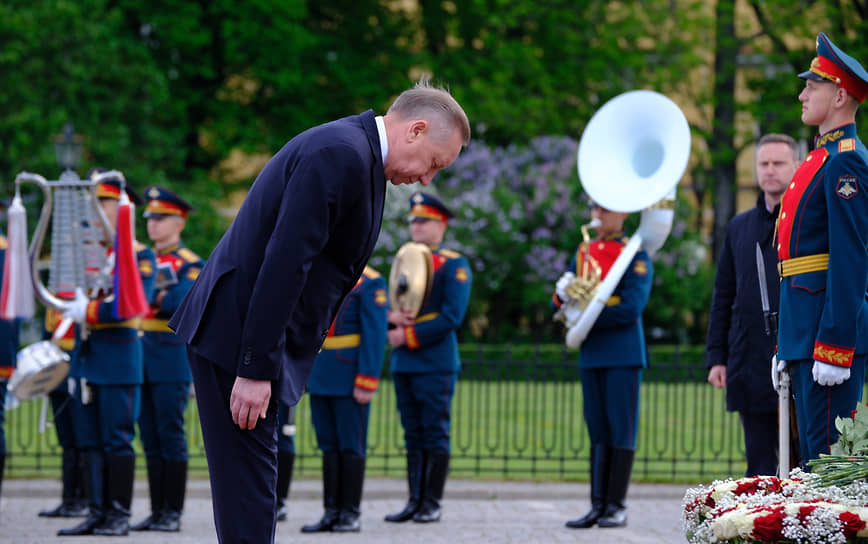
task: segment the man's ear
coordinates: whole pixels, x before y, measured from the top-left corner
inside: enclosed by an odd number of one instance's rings
[[[408,141],[413,141],[425,133],[428,127],[428,121],[421,119],[415,120],[410,123],[408,129]]]

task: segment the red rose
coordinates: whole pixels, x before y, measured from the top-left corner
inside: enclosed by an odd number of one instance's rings
[[[783,532],[783,523],[784,513],[782,508],[778,508],[767,515],[759,517],[754,520],[754,528],[751,534],[752,537],[762,542],[776,542],[784,539]]]
[[[804,506],[800,507],[797,517],[802,524],[805,524],[806,518],[818,507],[810,505],[812,506]]]
[[[744,482],[739,483],[734,491],[734,495],[739,496],[746,494],[754,494],[757,489],[757,480],[752,479]]]
[[[844,512],[839,515],[840,522],[842,522],[844,534],[848,540],[855,537],[858,532],[866,527],[866,523],[857,515],[851,512]]]

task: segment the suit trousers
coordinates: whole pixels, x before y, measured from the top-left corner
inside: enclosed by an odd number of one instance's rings
[[[188,347],[189,360],[194,382],[204,443],[209,470],[215,526],[219,542],[223,544],[270,544],[274,542],[277,510],[277,398],[278,388],[272,383],[272,395],[265,420],[260,418],[253,430],[243,430],[233,422],[229,406],[230,398],[236,377]]]
[[[745,476],[750,477],[761,475],[773,476],[777,474],[778,466],[778,412],[772,412],[755,413],[749,412],[739,412],[744,432],[745,447],[747,466]]]

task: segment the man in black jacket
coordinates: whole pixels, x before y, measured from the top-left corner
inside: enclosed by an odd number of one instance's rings
[[[734,217],[728,225],[725,242],[720,254],[713,295],[707,338],[708,381],[716,388],[726,387],[727,410],[739,412],[744,431],[747,466],[745,476],[776,474],[778,429],[777,396],[771,382],[771,359],[775,349],[776,338],[765,333],[756,262],[756,246],[758,242],[763,253],[770,309],[777,311],[779,298],[779,279],[777,275],[777,253],[773,239],[781,198],[800,162],[798,145],[789,135],[769,134],[762,137],[756,145],[755,173],[760,192],[755,207]]]

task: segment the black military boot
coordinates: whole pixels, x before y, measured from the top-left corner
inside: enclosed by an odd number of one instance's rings
[[[324,516],[317,522],[312,524],[304,525],[300,530],[304,533],[329,532],[337,521],[339,516],[341,470],[340,463],[340,455],[336,452],[323,453],[322,466]]]
[[[65,448],[62,453],[61,477],[62,487],[62,497],[61,502],[56,508],[45,510],[41,510],[38,514],[39,517],[77,517],[87,515],[87,504],[81,500],[78,482],[79,482],[79,472],[78,453],[76,449],[72,448]]]
[[[151,513],[145,519],[138,523],[130,526],[130,529],[134,531],[144,531],[151,530],[153,523],[157,521],[161,514],[165,500],[163,483],[164,481],[163,460],[159,458],[147,459],[147,471],[151,509]]]
[[[448,451],[427,451],[425,457],[425,474],[421,505],[412,518],[414,522],[426,523],[439,521],[441,516],[440,502],[442,498],[448,471],[450,456]]]
[[[418,510],[421,503],[422,490],[425,464],[424,453],[422,450],[408,450],[406,454],[407,462],[407,477],[409,492],[409,499],[403,510],[397,513],[390,514],[385,517],[385,521],[390,522],[404,522],[410,520]]]
[[[339,518],[332,528],[332,532],[360,532],[360,507],[364,478],[366,458],[353,454],[341,454],[340,500],[340,509]]]
[[[627,517],[625,500],[630,481],[634,458],[634,450],[618,448],[612,448],[611,463],[608,482],[606,508],[604,514],[598,519],[597,524],[600,528],[621,527],[627,526]]]
[[[91,449],[87,450],[80,450],[79,455],[86,461],[82,467],[86,490],[89,495],[89,510],[86,519],[76,526],[58,531],[57,536],[76,536],[93,534],[95,528],[103,523],[104,519],[103,505],[105,481],[105,457],[101,450]]]
[[[292,476],[295,457],[295,453],[286,451],[278,451],[277,497],[278,503],[277,521],[286,521],[288,517],[287,502]]]
[[[95,535],[114,536],[126,536],[129,531],[129,521],[134,479],[135,456],[112,456],[106,457],[107,493],[105,501],[105,520],[93,530]]]
[[[591,463],[590,472],[591,502],[591,510],[582,517],[577,519],[567,521],[565,525],[569,528],[588,528],[594,525],[603,514],[606,506],[606,492],[609,475],[609,448],[601,444],[592,444],[590,458]]]
[[[188,464],[187,460],[175,461],[163,460],[163,480],[164,506],[159,516],[151,525],[151,530],[166,532],[179,532],[181,525],[180,521],[183,510],[186,491]]]

